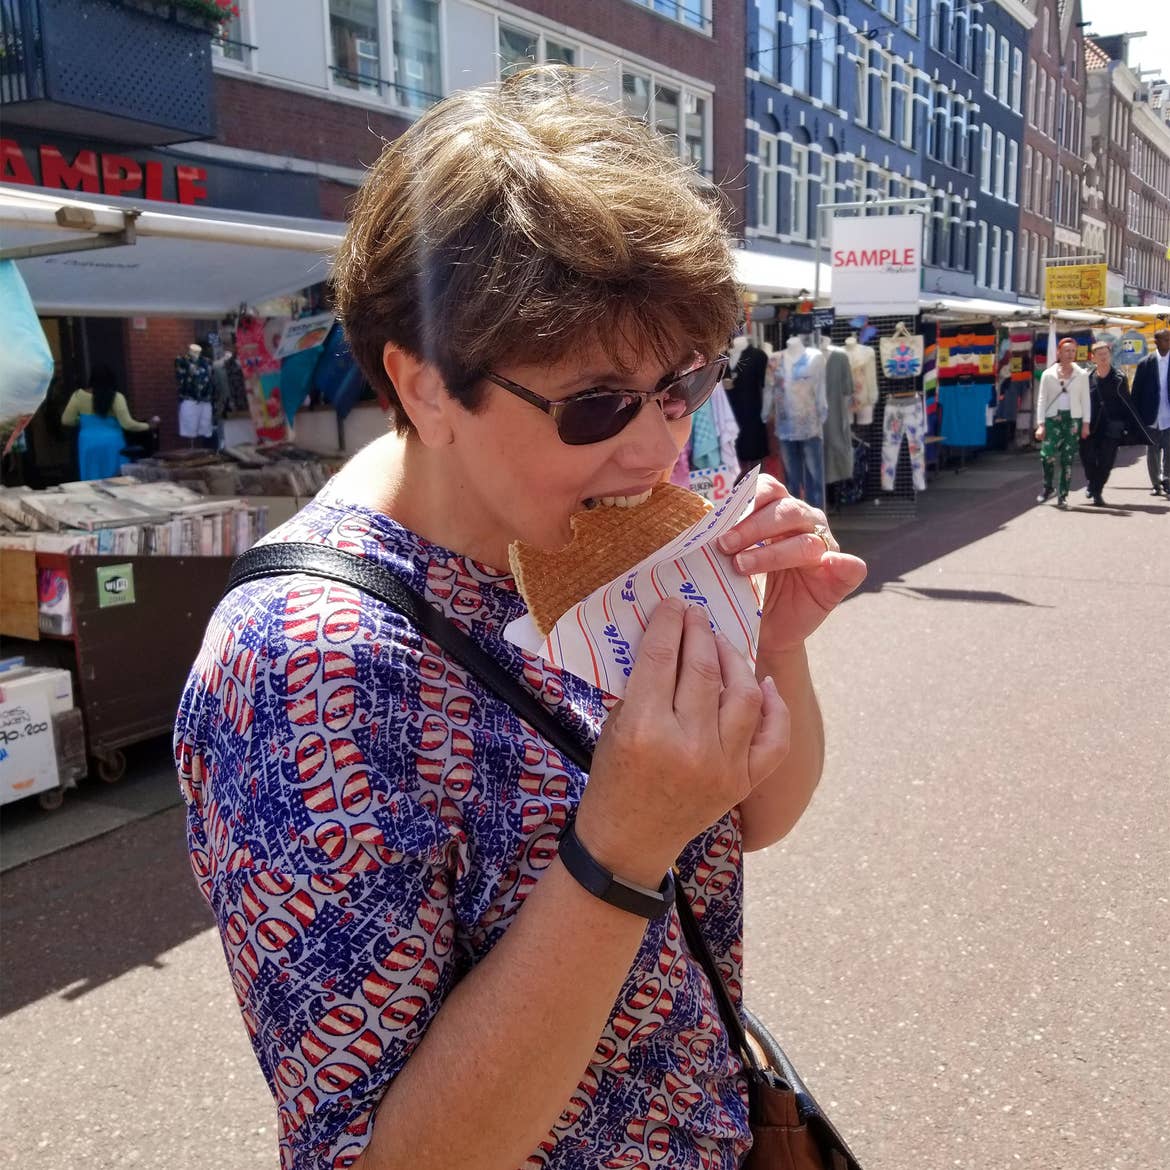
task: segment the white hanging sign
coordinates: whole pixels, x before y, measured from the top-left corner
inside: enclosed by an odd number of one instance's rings
[[[886,216],[835,215],[832,224],[831,245],[833,306],[837,314],[914,314],[918,313],[921,287],[923,217],[920,212]]]

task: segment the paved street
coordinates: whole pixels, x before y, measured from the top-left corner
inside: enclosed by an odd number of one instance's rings
[[[748,1001],[774,1028],[869,1170],[1026,1167],[1047,1170],[1165,1170],[1170,1164],[1170,950],[1170,729],[1166,669],[1170,591],[1170,506],[1149,496],[1144,467],[1129,456],[1105,492],[1114,509],[1035,507],[1035,457],[986,455],[960,475],[943,474],[922,499],[917,522],[875,530],[855,515],[840,524],[843,545],[870,558],[871,579],[815,639],[813,658],[830,738],[826,774],[813,806],[787,842],[748,860]],[[168,807],[173,779],[157,769],[142,784],[153,792],[120,829],[9,869],[2,881],[4,995],[0,1004],[0,1167],[103,1170],[131,1166],[274,1170],[274,1111],[245,1039],[217,941],[186,866],[180,809]],[[9,854],[40,829],[23,813],[5,820],[0,846]]]

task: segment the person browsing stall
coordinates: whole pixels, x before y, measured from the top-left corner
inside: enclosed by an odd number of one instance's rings
[[[125,396],[118,390],[115,376],[111,368],[105,365],[95,365],[91,370],[88,387],[75,390],[60,416],[62,425],[79,427],[77,449],[80,480],[102,479],[119,475],[123,459],[122,452],[126,442],[124,432],[148,432],[160,422],[157,416],[146,422],[137,421],[131,416]]]
[[[525,610],[507,566],[513,540],[555,550],[570,541],[570,517],[588,507],[634,504],[670,474],[696,411],[721,379],[740,304],[729,237],[719,212],[672,149],[645,124],[584,93],[574,72],[550,67],[447,97],[386,147],[361,189],[333,276],[336,304],[363,375],[393,403],[394,431],[368,445],[295,517],[265,539],[344,548],[388,569],[454,623],[596,752],[587,776],[394,610],[357,590],[294,573],[241,585],[217,607],[183,694],[174,738],[193,870],[214,912],[253,1049],[276,1099],[281,1166],[298,1170],[537,1166],[582,1170],[606,1164],[739,1165],[750,1142],[743,1078],[701,970],[681,939],[674,907],[642,915],[588,892],[557,852],[561,828],[599,866],[652,899],[678,861],[677,898],[702,896],[701,930],[738,989],[742,948],[743,854],[781,839],[802,815],[821,773],[825,741],[804,642],[864,577],[865,564],[839,551],[822,515],[762,476],[753,513],[727,535],[739,571],[767,576],[755,673],[696,609],[668,600],[651,614],[623,703],[503,640],[502,629]]]
[[[1056,463],[1059,459],[1060,469],[1057,503],[1059,507],[1066,507],[1077,440],[1089,437],[1090,413],[1088,375],[1074,362],[1077,346],[1074,337],[1064,337],[1057,343],[1057,361],[1046,368],[1040,379],[1036,409],[1037,417],[1041,420],[1035,431],[1035,439],[1042,444],[1040,452],[1043,476],[1043,486],[1036,502],[1043,503],[1053,496]]]

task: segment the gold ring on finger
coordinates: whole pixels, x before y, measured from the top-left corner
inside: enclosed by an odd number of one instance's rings
[[[824,544],[826,551],[831,552],[835,551],[830,541],[828,525],[820,524],[816,524],[812,530],[812,534],[820,539]]]

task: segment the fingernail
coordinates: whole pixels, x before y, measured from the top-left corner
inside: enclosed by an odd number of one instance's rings
[[[724,534],[717,539],[717,547],[726,554],[731,552],[734,546],[733,542],[728,534]]]
[[[749,551],[737,555],[734,560],[734,564],[739,571],[745,573],[750,572],[756,563],[757,558],[755,554]]]

